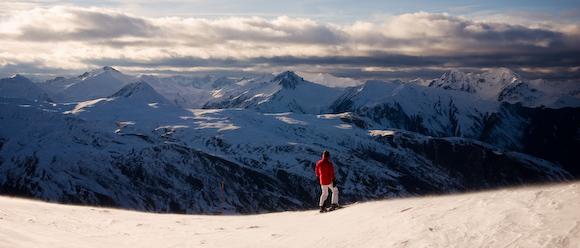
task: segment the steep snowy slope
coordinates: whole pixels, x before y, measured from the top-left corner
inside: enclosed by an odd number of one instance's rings
[[[27,78],[23,76],[19,75],[14,75],[13,77],[0,79],[0,97],[9,98],[18,98],[31,100],[42,101],[46,101],[50,99],[46,93],[35,84]]]
[[[0,245],[13,248],[28,247],[251,247],[509,247],[532,247],[563,248],[580,246],[580,218],[579,183],[509,189],[469,194],[381,201],[355,204],[333,213],[319,214],[314,211],[288,212],[256,215],[234,216],[181,215],[144,213],[91,207],[67,206],[13,198],[0,197]]]
[[[350,88],[330,106],[334,113],[353,112],[362,117],[366,117],[382,127],[398,128],[436,136],[463,136],[477,138],[481,129],[481,120],[487,113],[496,112],[500,103],[472,97],[469,93],[424,87],[419,85],[400,82],[368,81],[361,86]]]
[[[519,75],[506,68],[494,68],[480,74],[472,73],[465,73],[458,70],[452,70],[444,74],[438,79],[432,81],[429,85],[431,87],[462,91],[473,93],[485,99],[496,99],[499,93],[506,87],[513,84],[516,84],[522,81]]]
[[[136,77],[126,75],[111,67],[105,67],[93,70],[73,78],[56,78],[40,84],[40,86],[48,92],[52,92],[54,98],[58,101],[84,101],[109,96],[119,90],[126,84],[137,81]]]
[[[287,71],[277,75],[269,81],[265,82],[260,82],[256,80],[251,81],[250,87],[245,86],[240,88],[247,90],[236,90],[241,93],[239,95],[231,94],[226,98],[222,96],[216,99],[211,100],[204,108],[241,108],[252,109],[260,112],[269,113],[291,112],[302,113],[318,114],[326,112],[331,103],[342,93],[341,89],[326,87],[322,85],[306,81],[293,72]],[[222,92],[215,92],[218,94]]]

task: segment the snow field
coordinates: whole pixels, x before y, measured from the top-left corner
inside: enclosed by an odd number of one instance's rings
[[[379,201],[355,204],[334,212],[323,214],[313,211],[286,212],[254,215],[223,216],[159,214],[90,207],[60,205],[0,196],[0,247],[227,247],[580,247],[580,182],[565,184],[507,189],[477,193]]]

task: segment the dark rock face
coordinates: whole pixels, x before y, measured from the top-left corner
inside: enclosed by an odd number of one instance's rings
[[[518,125],[520,130],[512,130],[515,138],[518,143],[510,146],[504,146],[504,148],[522,152],[561,165],[576,178],[580,177],[580,153],[576,152],[580,150],[580,108],[563,108],[559,109],[539,108],[530,108],[511,104],[503,103],[499,113],[492,113],[485,116],[481,136],[477,139],[490,144],[497,144],[500,136],[496,135],[506,129],[502,126],[507,118],[515,116],[521,121]],[[519,136],[514,134],[520,132]]]
[[[430,162],[437,168],[448,173],[449,177],[455,182],[450,188],[436,188],[427,192],[438,193],[453,191],[476,190],[506,186],[542,182],[559,181],[573,178],[572,174],[565,172],[552,171],[549,167],[541,166],[540,163],[549,163],[524,154],[499,150],[487,144],[468,139],[452,138],[430,138],[418,141],[413,134],[402,134],[394,136],[376,138],[381,142],[409,149]]]
[[[524,132],[523,143],[523,152],[529,154],[560,164],[568,171],[577,178],[580,178],[580,108],[545,109],[539,108],[532,109],[528,108],[522,108],[521,112],[530,120]]]
[[[517,184],[540,182],[550,179],[559,180],[565,179],[565,175],[559,178],[546,178],[544,172],[526,166],[526,161],[519,160],[511,153],[504,154],[499,152],[495,152],[482,146],[472,143],[462,144],[452,143],[442,139],[433,139],[426,143],[420,144],[408,144],[420,153],[430,159],[436,164],[448,170],[452,176],[458,179],[461,183],[463,188],[469,190],[474,190],[492,187],[505,186]]]

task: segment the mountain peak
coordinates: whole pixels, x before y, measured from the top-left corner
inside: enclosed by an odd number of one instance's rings
[[[278,82],[279,85],[282,85],[283,88],[292,89],[296,88],[296,84],[297,85],[305,80],[292,71],[286,71],[279,74],[271,80],[274,82]]]
[[[114,68],[110,66],[105,66],[101,69],[104,71],[117,71],[117,72],[119,71]]]
[[[81,80],[85,80],[85,79],[101,75],[106,74],[115,74],[119,75],[122,74],[121,72],[114,68],[110,66],[103,66],[105,67],[95,69],[84,73],[78,76]]]
[[[169,101],[158,93],[156,90],[147,83],[143,81],[139,81],[132,83],[128,84],[112,95],[111,98],[120,98],[131,99],[139,101],[151,102],[164,103],[169,103]]]

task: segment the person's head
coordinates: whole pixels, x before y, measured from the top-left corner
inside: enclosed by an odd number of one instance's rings
[[[330,158],[330,154],[329,151],[325,150],[322,155],[322,157],[326,159]]]

